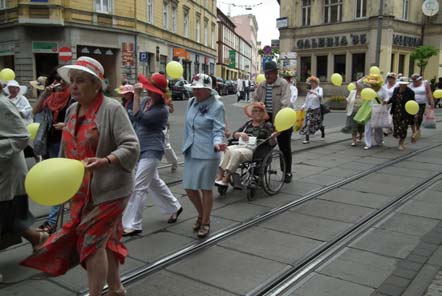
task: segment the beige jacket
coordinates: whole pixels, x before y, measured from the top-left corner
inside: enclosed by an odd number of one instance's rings
[[[126,111],[122,105],[115,100],[105,97],[97,113],[95,122],[99,132],[99,139],[96,153],[96,157],[102,158],[112,153],[119,161],[120,165],[113,165],[102,167],[94,171],[91,186],[92,197],[94,205],[115,200],[121,198],[130,196],[133,189],[133,170],[138,160],[140,149],[139,142]],[[73,112],[77,112],[78,103],[74,103],[68,109],[66,113],[66,120],[68,120]],[[64,158],[64,148],[61,144],[60,151],[60,156]]]
[[[273,109],[272,120],[273,120],[280,109],[287,107],[291,106],[290,105],[291,92],[290,87],[286,80],[282,79],[283,78],[278,77],[273,84],[272,93],[272,111]],[[267,84],[265,80],[264,82],[259,85],[256,90],[254,94],[254,102],[261,102],[265,103],[266,89]]]

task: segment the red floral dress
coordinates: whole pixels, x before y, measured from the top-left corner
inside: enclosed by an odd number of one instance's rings
[[[128,253],[126,248],[120,241],[122,234],[122,214],[127,202],[127,198],[121,199],[94,205],[89,187],[93,174],[86,173],[79,191],[71,200],[70,214],[71,220],[64,224],[62,228],[51,236],[37,252],[24,260],[19,264],[40,270],[53,276],[61,275],[80,263],[85,267],[85,260],[105,243],[106,248],[114,253],[122,265]],[[94,157],[98,143],[99,132],[95,123],[95,118],[103,100],[102,94],[88,110],[85,116],[78,117],[76,112],[71,115],[63,132],[62,144],[67,158],[82,160],[89,157]]]

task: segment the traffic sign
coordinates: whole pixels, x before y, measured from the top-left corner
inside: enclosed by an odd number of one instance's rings
[[[148,52],[140,52],[139,55],[139,61],[142,62],[148,62]]]
[[[73,55],[71,49],[68,47],[61,47],[59,50],[59,59],[63,61],[67,62],[71,60]]]

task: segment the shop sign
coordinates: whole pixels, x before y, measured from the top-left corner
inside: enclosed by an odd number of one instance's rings
[[[363,45],[367,44],[367,37],[365,33],[363,34],[353,34],[337,36],[302,39],[297,40],[296,44],[298,49],[304,49],[325,48],[344,47],[348,46],[352,46]]]
[[[231,68],[235,68],[236,64],[236,51],[234,50],[229,50],[229,67]]]
[[[14,43],[2,43],[4,44],[0,44],[0,56],[3,56],[14,55],[15,45]]]
[[[133,66],[134,64],[134,45],[133,43],[129,43],[123,42],[122,45],[122,65],[125,66]]]
[[[276,26],[278,29],[287,28],[288,26],[288,19],[287,17],[283,17],[281,18],[277,18],[276,21]]]
[[[57,53],[58,51],[58,42],[54,42],[38,41],[33,41],[32,44],[32,52],[35,53]]]
[[[415,48],[421,45],[422,45],[422,43],[421,39],[417,37],[405,36],[406,35],[393,34],[393,45],[406,47],[410,47]]]

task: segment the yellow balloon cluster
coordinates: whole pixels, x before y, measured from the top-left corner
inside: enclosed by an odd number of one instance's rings
[[[170,61],[166,66],[166,70],[167,76],[168,76],[173,79],[178,79],[182,77],[183,75],[183,69],[182,65],[178,62],[174,61]]]
[[[407,113],[411,115],[415,115],[417,114],[419,110],[419,106],[417,102],[413,100],[409,100],[405,105],[405,109]]]
[[[42,205],[50,206],[62,204],[74,196],[78,191],[82,183],[84,175],[84,167],[83,163],[77,160],[62,158],[51,158],[38,163],[30,170],[25,179],[25,188],[28,195],[35,202]]]
[[[333,85],[337,86],[341,86],[342,84],[343,79],[341,75],[338,73],[333,73],[331,76],[331,81]]]
[[[15,78],[15,72],[11,69],[9,68],[5,68],[0,71],[0,80],[4,81],[5,82],[16,79]]]
[[[370,74],[375,74],[380,75],[381,73],[380,69],[376,66],[372,66],[370,69]]]
[[[30,134],[30,138],[33,140],[34,140],[37,134],[40,124],[35,122],[30,124],[27,127],[28,130]]]
[[[266,79],[264,74],[258,74],[256,78],[256,84],[259,84],[265,81]]]
[[[289,129],[295,124],[296,120],[296,114],[295,110],[292,109],[287,107],[282,109],[276,114],[274,123],[276,131],[279,132]]]
[[[347,87],[348,91],[351,91],[356,89],[356,87],[355,83],[349,83]]]
[[[377,94],[373,89],[369,88],[364,88],[361,92],[361,97],[363,100],[370,101],[374,99],[377,95]]]
[[[442,89],[437,89],[439,90],[435,90],[433,94],[433,97],[436,99],[441,99],[442,97]]]

